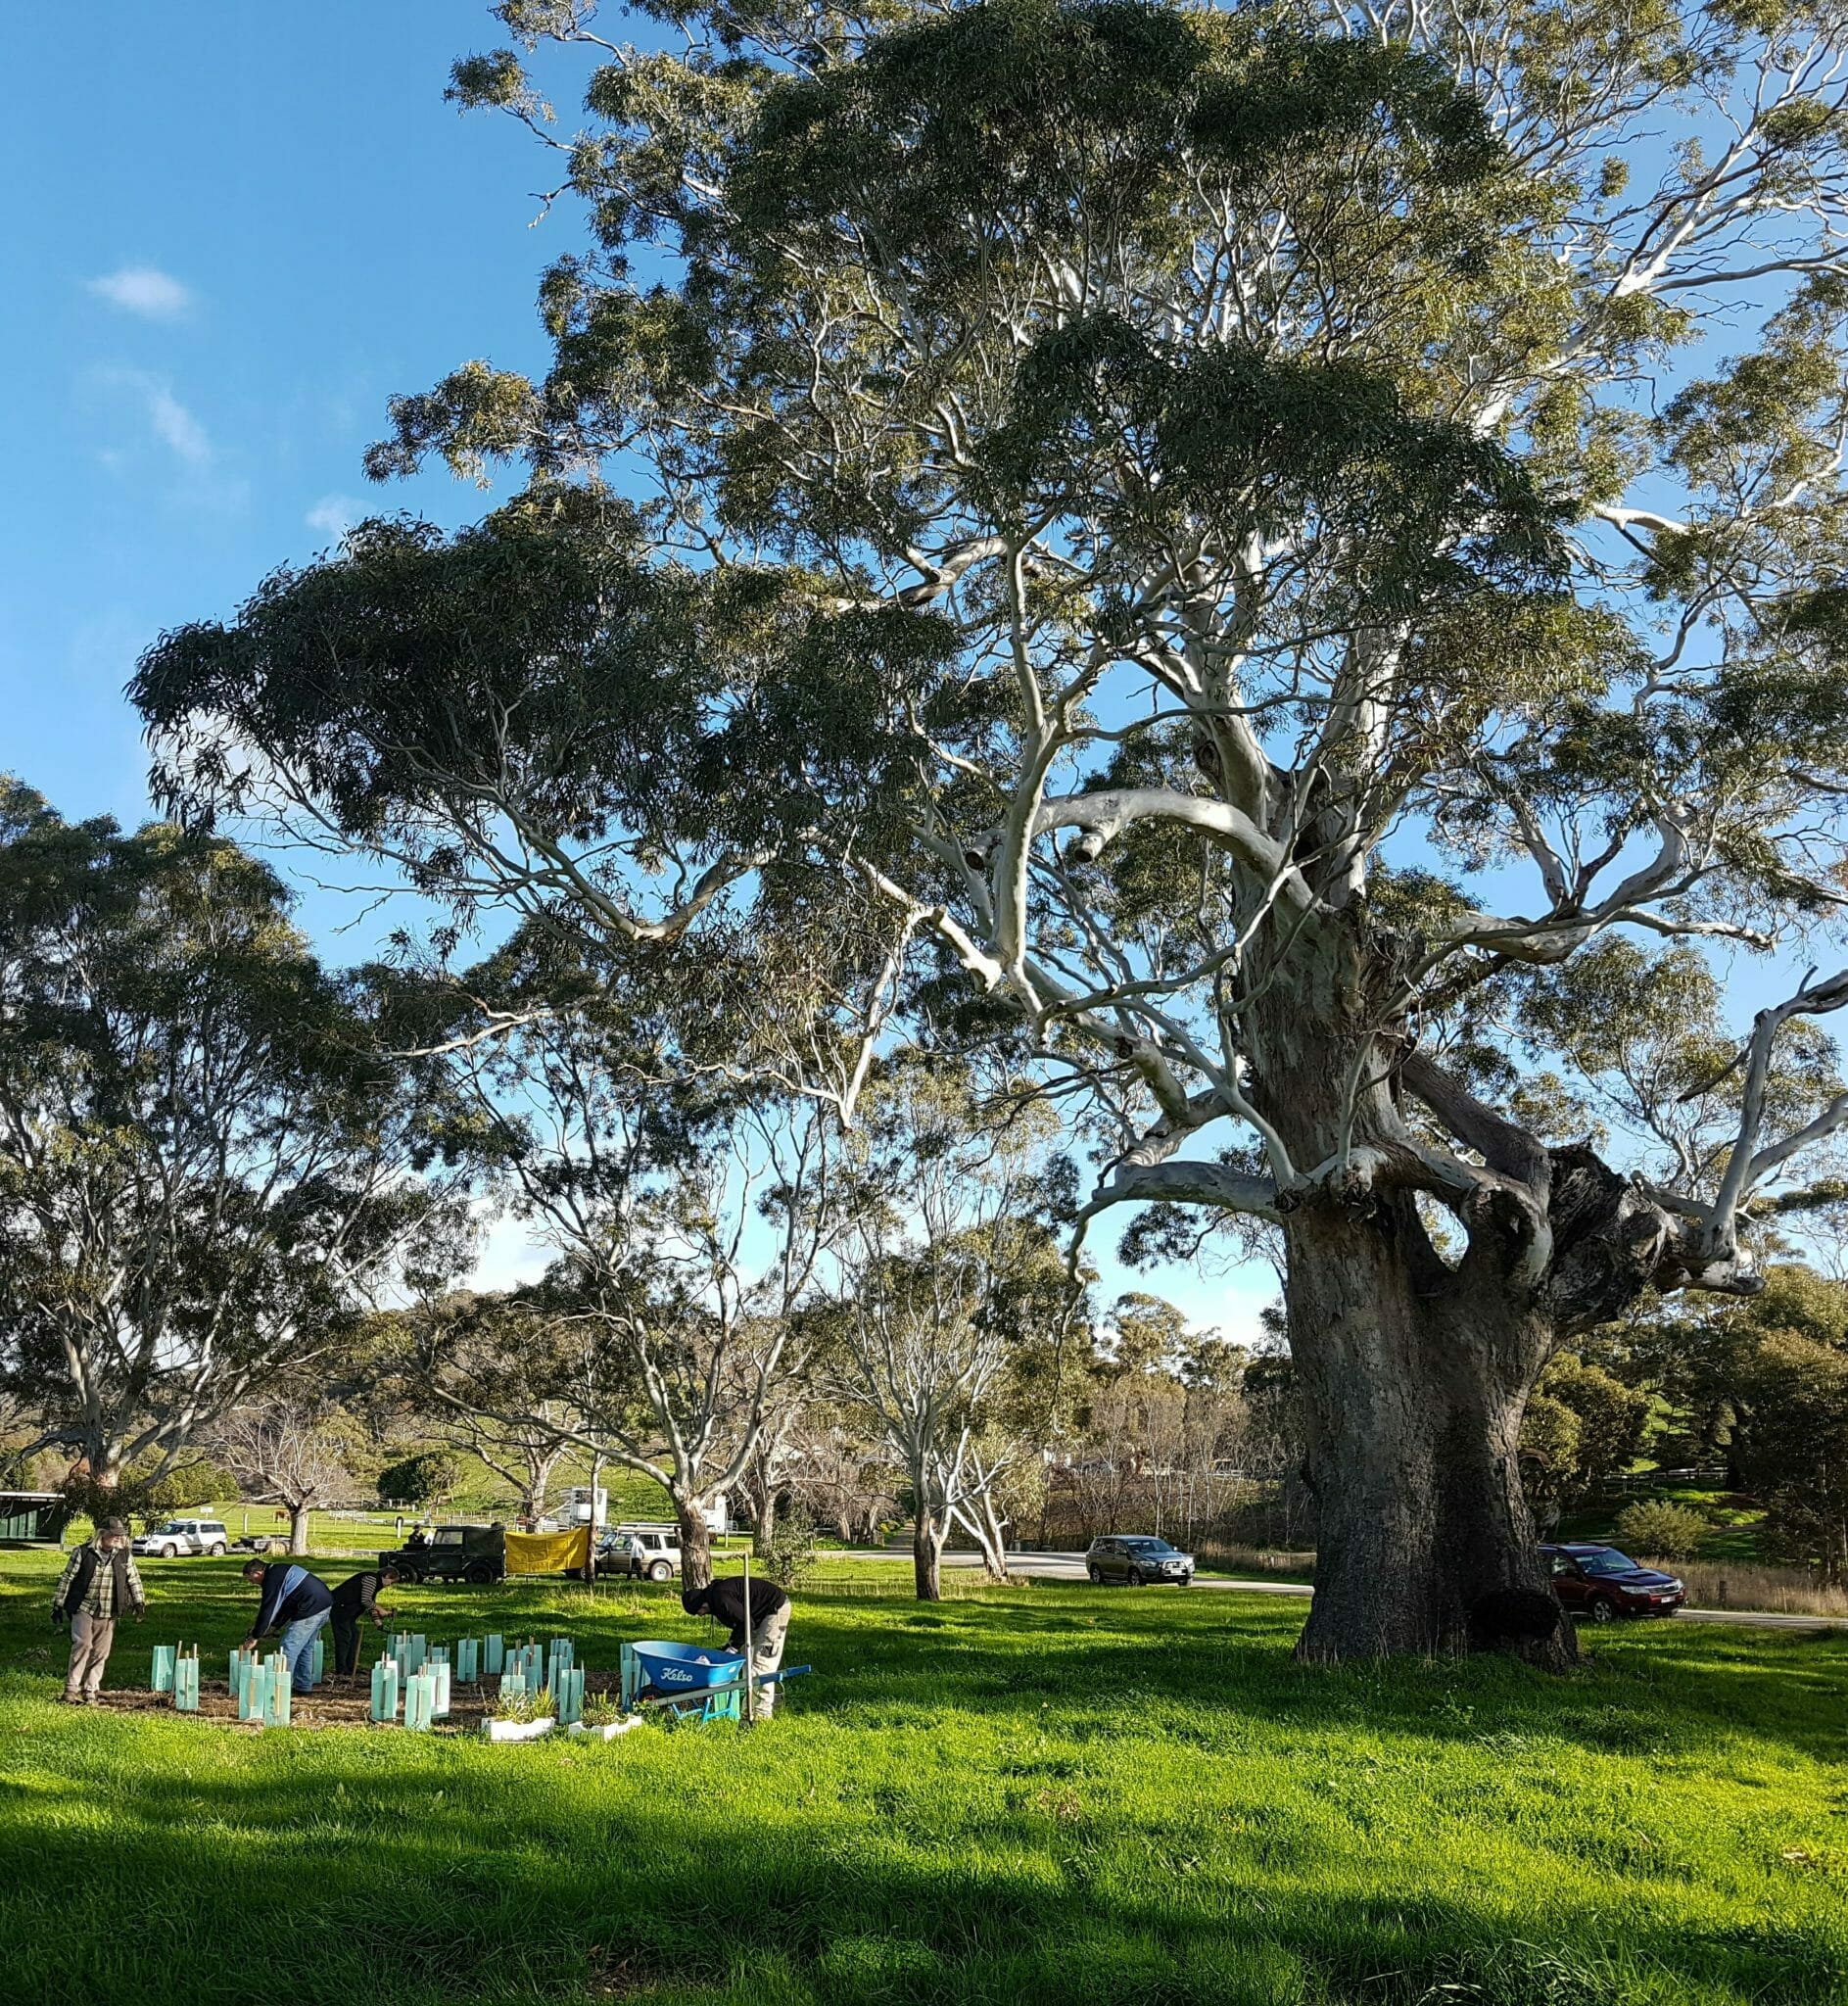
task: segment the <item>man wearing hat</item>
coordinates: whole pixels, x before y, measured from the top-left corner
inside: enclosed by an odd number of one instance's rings
[[[52,1600],[53,1626],[69,1619],[71,1634],[70,1661],[63,1699],[66,1704],[95,1705],[113,1645],[118,1617],[130,1611],[139,1622],[146,1613],[146,1595],[129,1549],[129,1529],[120,1518],[102,1521],[88,1542],[73,1551]]]

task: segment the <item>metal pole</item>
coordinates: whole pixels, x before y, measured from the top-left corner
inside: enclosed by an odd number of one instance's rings
[[[750,1601],[750,1557],[747,1551],[743,1558],[743,1601],[745,1646],[744,1690],[744,1705],[746,1726],[755,1726],[754,1638]]]

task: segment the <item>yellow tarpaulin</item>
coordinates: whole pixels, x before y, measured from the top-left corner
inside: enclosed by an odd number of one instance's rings
[[[590,1527],[584,1526],[571,1531],[551,1534],[520,1534],[509,1531],[506,1535],[506,1569],[509,1574],[546,1574],[585,1569],[590,1555]]]

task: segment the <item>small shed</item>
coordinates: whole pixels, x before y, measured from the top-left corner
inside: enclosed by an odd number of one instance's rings
[[[70,1503],[61,1492],[0,1490],[0,1548],[18,1548],[60,1543],[71,1510]]]

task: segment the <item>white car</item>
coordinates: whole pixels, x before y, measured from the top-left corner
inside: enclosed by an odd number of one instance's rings
[[[133,1540],[130,1549],[136,1555],[168,1557],[203,1554],[221,1557],[227,1551],[230,1543],[227,1528],[222,1522],[197,1518],[174,1518]]]

